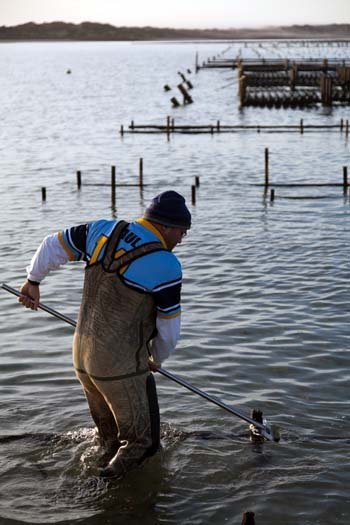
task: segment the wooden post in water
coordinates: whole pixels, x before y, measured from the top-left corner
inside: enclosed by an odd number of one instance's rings
[[[197,186],[193,185],[191,187],[191,200],[193,205],[197,204],[196,203],[196,187]]]
[[[77,171],[76,173],[77,181],[77,185],[78,191],[81,187],[81,171]]]
[[[196,52],[195,61],[195,72],[198,73],[199,69],[198,53],[199,52]]]
[[[273,189],[271,189],[270,196],[270,202],[273,202],[275,199],[275,190]]]
[[[253,409],[251,413],[251,418],[259,423],[263,424],[263,415],[262,411],[257,409]],[[260,435],[255,433],[251,430],[250,431],[250,438],[252,442],[256,443],[260,443],[264,442],[264,437]],[[275,190],[271,190],[271,192],[273,191]]]
[[[123,138],[124,134],[124,127],[125,126],[121,125],[120,132],[120,133]]]
[[[113,211],[115,209],[116,197],[116,168],[115,166],[111,166],[111,197],[112,207]]]
[[[140,158],[139,161],[139,186],[142,187],[143,187],[143,158]]]
[[[169,142],[170,138],[170,116],[167,116],[166,131],[167,135],[167,139]]]
[[[193,103],[193,99],[192,98],[188,93],[184,86],[182,84],[178,84],[178,89],[179,89],[183,96],[183,100],[184,104],[188,104]]]
[[[242,108],[245,104],[246,96],[246,78],[244,75],[239,78],[239,91],[240,105]]]
[[[134,122],[132,119],[131,124],[130,126],[132,130],[134,130]]]
[[[175,107],[175,108],[180,106],[180,104],[177,99],[176,97],[172,97],[170,100],[172,103],[173,107]]]
[[[195,176],[195,186],[198,187],[200,186],[200,178],[199,176]]]
[[[321,82],[320,86],[321,90],[321,101],[323,105],[331,106],[333,101],[332,98],[332,77],[329,75],[324,74],[321,78]]]
[[[298,78],[298,68],[297,64],[294,63],[290,71],[290,87],[293,92],[295,90],[295,86],[297,82]]]
[[[343,191],[344,195],[346,195],[348,187],[348,175],[347,166],[343,166]]]
[[[242,518],[242,524],[240,525],[255,525],[255,516],[254,512],[244,512]]]
[[[302,135],[304,131],[303,120],[302,118],[300,121],[300,132]]]
[[[217,131],[218,132],[220,132],[220,120],[217,121],[217,127],[216,125]]]
[[[45,202],[46,200],[46,187],[42,187],[41,190],[42,197],[42,201]]]
[[[325,93],[325,75],[322,75],[320,79],[320,89],[321,99],[321,103],[324,104],[324,100],[325,96],[324,91]]]
[[[265,193],[267,193],[269,184],[269,152],[268,148],[265,148]]]
[[[348,137],[349,131],[349,121],[348,119],[346,120],[345,133],[346,137]]]
[[[343,119],[341,119],[340,122],[340,131],[342,132],[343,131],[344,123]]]

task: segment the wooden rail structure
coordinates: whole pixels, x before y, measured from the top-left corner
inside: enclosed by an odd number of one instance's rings
[[[239,95],[241,107],[246,106],[269,106],[286,107],[305,106],[319,104],[330,106],[334,104],[350,105],[350,61],[338,61],[325,59],[321,61],[312,60],[299,62],[293,62],[289,60],[277,62],[252,63],[248,64],[239,63],[237,68],[239,79]]]
[[[196,69],[207,69],[222,68],[237,69],[238,75],[238,90],[240,106],[301,107],[319,104],[330,106],[334,104],[350,105],[350,59],[326,58],[322,60],[310,58],[306,59],[280,59],[274,58],[264,59],[241,59],[237,57],[233,59],[218,59],[214,57],[199,67],[196,60]]]
[[[199,63],[198,55],[196,55],[196,63],[195,67],[197,71],[201,69],[238,69],[241,65],[247,68],[252,67],[277,67],[284,68],[289,66],[290,64],[301,63],[308,65],[317,62],[317,63],[327,61],[329,69],[338,67],[339,66],[350,66],[350,59],[334,58],[328,58],[321,61],[319,59],[311,58],[287,58],[283,59],[279,58],[242,58],[238,55],[233,58],[220,58],[216,57],[208,58],[207,61],[203,61],[201,66]]]
[[[169,137],[173,133],[188,134],[208,134],[227,133],[250,132],[255,132],[259,133],[264,132],[274,133],[289,132],[296,132],[302,134],[306,132],[331,132],[338,131],[347,138],[349,134],[349,120],[342,119],[336,124],[305,124],[302,118],[298,124],[280,125],[272,124],[270,125],[266,124],[262,125],[258,124],[247,125],[235,124],[224,124],[219,120],[211,124],[175,124],[175,119],[171,119],[168,116],[165,124],[136,124],[132,120],[127,129],[122,125],[120,129],[120,133],[122,137],[127,133],[154,134],[165,134]]]
[[[343,197],[347,198],[348,190],[350,186],[348,178],[348,166],[343,166],[342,171],[343,177],[341,182],[293,182],[273,183],[270,181],[269,166],[269,149],[265,147],[264,154],[264,181],[261,183],[254,183],[250,185],[264,188],[264,196],[266,199],[269,188],[270,188],[270,200],[272,203],[275,199],[275,188],[330,188],[342,188]],[[330,198],[329,195],[301,195],[286,196],[284,195],[278,198],[287,199],[321,199]]]

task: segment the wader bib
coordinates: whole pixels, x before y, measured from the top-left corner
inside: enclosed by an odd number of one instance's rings
[[[151,294],[138,292],[124,284],[119,276],[123,267],[144,254],[163,249],[161,243],[150,243],[136,248],[129,252],[116,251],[120,235],[129,224],[121,220],[115,228],[109,240],[102,261],[86,267],[83,297],[73,343],[73,362],[78,378],[82,384],[86,395],[92,416],[97,426],[102,444],[111,450],[118,451],[109,463],[110,468],[115,476],[121,476],[157,451],[159,447],[159,412],[155,381],[149,370],[147,344],[155,330],[156,312],[154,301]]]

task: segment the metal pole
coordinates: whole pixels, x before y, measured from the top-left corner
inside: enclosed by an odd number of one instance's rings
[[[41,303],[39,303],[38,307],[42,310],[54,316],[59,319],[64,321],[74,327],[76,327],[76,322],[70,318]],[[4,283],[3,283],[1,287],[5,290],[14,295],[20,298],[21,294],[18,290],[17,290],[11,287]]]
[[[249,423],[260,430],[262,436],[266,439],[271,441],[275,440],[270,430],[267,426],[256,421],[237,409],[235,409],[227,405],[215,397],[211,396],[205,392],[190,384],[183,379],[171,373],[163,368],[159,368],[158,371],[160,374],[177,383],[194,393],[229,412],[234,415]],[[37,306],[42,310],[66,322],[74,327],[78,324],[72,319],[41,303]],[[19,297],[22,294],[17,290],[3,283],[1,287],[10,293]]]
[[[185,380],[177,376],[162,368],[158,368],[159,373],[184,387],[194,393],[222,408],[230,413],[255,426],[260,430],[264,432],[263,436],[270,440],[274,440],[272,436],[267,429],[265,425],[259,423],[242,412],[227,405],[220,400],[215,397],[210,395],[185,381]],[[267,432],[268,436],[265,435]]]

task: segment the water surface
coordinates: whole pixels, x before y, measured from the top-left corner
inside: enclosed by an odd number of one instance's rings
[[[163,452],[119,483],[107,484],[98,479],[98,450],[86,402],[72,370],[70,352],[72,328],[44,313],[23,311],[13,297],[1,291],[0,466],[0,508],[1,524],[80,522],[91,525],[119,522],[125,524],[240,523],[243,511],[255,511],[257,525],[348,524],[350,471],[346,459],[350,440],[348,390],[350,361],[348,349],[349,260],[348,256],[350,203],[339,188],[277,188],[273,204],[255,184],[264,181],[264,148],[269,147],[271,182],[342,182],[342,167],[349,163],[349,139],[340,131],[296,133],[245,133],[213,135],[152,135],[119,135],[120,124],[165,122],[167,114],[182,123],[272,124],[277,123],[335,123],[350,117],[348,108],[297,110],[238,108],[236,71],[224,70],[193,72],[196,51],[201,61],[226,49],[228,44],[16,43],[0,45],[1,95],[1,241],[2,281],[18,287],[25,278],[25,268],[43,236],[62,228],[102,217],[138,218],[153,195],[170,187],[184,194],[189,201],[195,176],[201,177],[196,206],[192,206],[193,229],[176,251],[184,270],[182,338],[176,353],[165,363],[168,369],[241,410],[261,409],[269,421],[281,427],[282,442],[257,448],[249,442],[246,424],[161,377],[157,377],[162,422]],[[42,285],[42,301],[76,319],[82,290],[83,266],[76,263],[51,274]],[[262,56],[347,57],[348,47],[288,47],[275,42],[233,47],[224,55]],[[118,182],[137,183],[139,157],[143,157],[145,188],[118,188],[116,210],[111,209],[110,187],[84,186],[84,182],[109,183],[111,165],[116,165]],[[191,69],[194,104],[173,110],[170,103],[180,77],[176,72]],[[74,172],[82,169],[83,187],[78,193]],[[47,203],[41,203],[40,187],[47,187]],[[173,86],[173,92],[163,92],[165,82]]]

